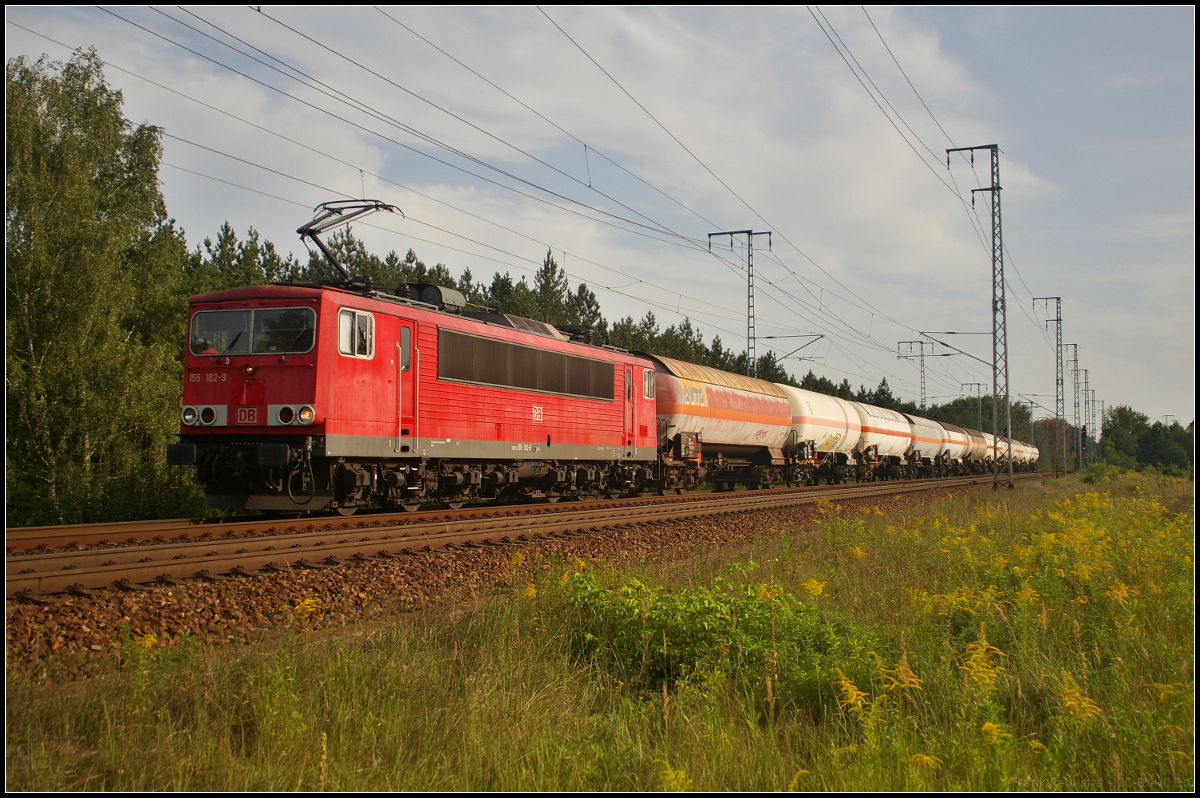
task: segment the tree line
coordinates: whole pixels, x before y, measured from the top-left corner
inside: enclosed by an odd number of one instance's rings
[[[1105,409],[1100,443],[1100,457],[1105,463],[1129,470],[1143,470],[1150,467],[1168,475],[1192,478],[1194,474],[1194,420],[1185,426],[1176,421],[1170,424],[1160,421],[1150,422],[1149,417],[1126,405]]]
[[[157,181],[162,155],[161,130],[149,124],[133,125],[123,114],[121,92],[108,86],[95,50],[79,51],[66,63],[15,58],[6,64],[6,508],[9,525],[87,522],[200,514],[203,496],[189,477],[166,468],[164,450],[177,434],[188,296],[230,287],[334,277],[331,268],[320,254],[286,255],[252,228],[242,238],[228,223],[193,248],[168,212]],[[327,244],[355,275],[369,276],[384,291],[406,283],[431,283],[458,288],[472,305],[559,325],[592,328],[603,342],[629,350],[660,355],[745,374],[748,354],[727,348],[718,336],[707,342],[688,318],[663,330],[653,313],[609,321],[586,283],[573,286],[549,251],[531,281],[496,272],[488,282],[477,280],[468,268],[456,278],[445,264],[426,265],[413,250],[379,257],[348,229],[330,237]],[[798,382],[772,352],[756,358],[756,373],[761,378],[915,414],[917,406],[894,395],[885,378],[874,389],[807,374]],[[976,427],[973,400],[958,400],[928,409],[924,416]],[[1028,409],[1013,404],[1014,428],[1028,421]]]

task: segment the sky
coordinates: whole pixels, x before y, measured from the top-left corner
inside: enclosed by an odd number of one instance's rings
[[[811,7],[731,8],[150,7],[6,8],[6,57],[67,59],[73,47],[95,47],[131,121],[162,127],[164,151],[160,180],[167,207],[194,247],[228,221],[242,236],[252,227],[284,251],[306,257],[295,231],[322,201],[367,197],[396,205],[404,215],[376,214],[353,228],[375,253],[407,252],[487,283],[497,271],[531,279],[549,249],[573,280],[594,289],[609,320],[653,312],[662,328],[688,318],[704,335],[740,352],[747,344],[746,235],[709,237],[723,231],[771,232],[754,238],[756,352],[774,351],[799,379],[806,371],[871,389],[885,377],[898,396],[920,401],[919,351],[924,351],[927,402],[992,392],[992,193],[990,145],[998,144],[1011,396],[1031,398],[1037,418],[1055,415],[1055,304],[1034,299],[1061,296],[1063,342],[1073,343],[1098,403],[1130,405],[1155,420],[1192,422],[1195,412],[1195,8],[952,8]],[[1071,360],[1067,360],[1066,412],[1073,419]],[[984,147],[950,157],[946,148]]]

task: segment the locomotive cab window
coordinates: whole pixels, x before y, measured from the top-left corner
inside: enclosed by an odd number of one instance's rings
[[[259,309],[253,311],[253,332],[252,354],[263,354],[307,351],[312,348],[314,335],[315,313],[311,308],[299,307]]]
[[[314,342],[315,312],[309,307],[285,307],[237,310],[199,311],[192,316],[189,350],[196,355],[302,353],[311,350]]]
[[[643,370],[643,397],[646,399],[653,399],[655,395],[655,372],[649,369]]]
[[[402,371],[409,371],[411,366],[411,329],[408,327],[402,327],[400,333],[400,366]]]
[[[366,359],[372,358],[374,353],[374,316],[369,313],[347,309],[342,309],[339,313],[339,352],[347,356]]]

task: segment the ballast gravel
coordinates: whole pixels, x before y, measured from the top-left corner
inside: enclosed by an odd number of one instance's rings
[[[52,597],[44,603],[6,601],[6,658],[9,673],[41,671],[63,680],[88,676],[119,660],[126,646],[151,634],[158,645],[172,645],[184,635],[208,644],[252,644],[269,632],[298,624],[303,628],[318,629],[354,624],[398,611],[416,610],[509,586],[514,578],[514,555],[523,554],[524,569],[541,558],[557,555],[564,560],[602,561],[613,565],[652,559],[675,559],[785,531],[819,518],[820,510],[813,504],[798,507],[691,521],[648,524],[513,544],[423,552],[315,568],[266,573],[207,581],[192,578],[172,586],[153,587],[125,592],[105,588],[86,596]],[[922,505],[948,491],[934,489],[885,500],[888,511]],[[880,498],[840,500],[841,514],[852,513],[857,507],[882,505]],[[310,612],[295,609],[308,598]]]

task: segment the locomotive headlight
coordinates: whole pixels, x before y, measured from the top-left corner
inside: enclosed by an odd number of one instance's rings
[[[302,424],[308,424],[312,423],[315,417],[315,410],[310,406],[303,406],[298,413],[298,421]]]
[[[182,420],[185,425],[193,426],[197,423],[198,415],[196,408],[191,406],[188,406],[182,409]]]
[[[248,376],[253,374],[255,371],[255,367],[249,363],[245,363],[242,368],[243,372]]]
[[[279,421],[283,424],[291,424],[295,417],[295,413],[292,407],[288,406],[284,406],[279,409],[278,416]]]
[[[200,412],[200,419],[203,424],[208,425],[212,425],[216,418],[216,411],[211,407],[203,407]]]

